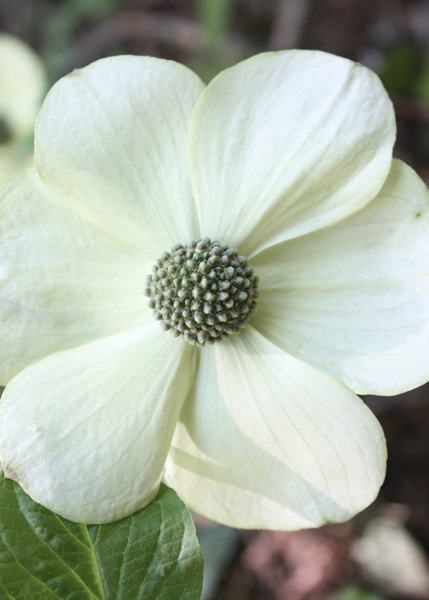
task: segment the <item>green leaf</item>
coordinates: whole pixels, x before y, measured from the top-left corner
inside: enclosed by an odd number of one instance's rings
[[[5,479],[1,472],[0,481],[0,599],[8,600],[198,600],[201,594],[203,570],[203,560],[190,513],[172,489],[162,485],[156,499],[147,507],[127,518],[111,524],[86,526],[63,519],[30,499],[15,482]]]

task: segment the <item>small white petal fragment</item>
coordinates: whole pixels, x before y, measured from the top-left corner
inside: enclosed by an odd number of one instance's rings
[[[191,114],[204,86],[197,76],[183,65],[151,57],[123,56],[100,60],[63,78],[52,88],[42,108],[36,127],[35,140],[36,165],[45,183],[66,202],[76,207],[90,220],[114,234],[147,248],[151,240],[155,257],[179,241],[186,242],[198,236],[195,211],[190,188],[187,160],[188,133]]]
[[[193,373],[192,348],[181,341],[159,333],[156,323],[144,329],[117,335],[76,349],[53,355],[24,370],[7,387],[0,404],[0,457],[6,476],[15,479],[32,498],[65,518],[86,523],[105,523],[122,518],[148,504],[157,493],[165,460],[180,410],[189,389]]]
[[[271,248],[252,258],[252,264],[260,277],[261,293],[252,323],[259,331],[286,351],[326,371],[360,394],[394,395],[417,387],[429,380],[429,235],[429,191],[414,171],[399,160],[394,160],[388,179],[377,197],[364,209],[333,227]]]
[[[31,169],[11,179],[2,191],[0,201],[0,319],[2,326],[2,342],[0,346],[0,384],[5,384],[23,368],[52,353],[70,348],[138,326],[152,318],[143,297],[144,277],[150,269],[150,262],[139,248],[110,236],[92,225],[56,198],[41,182],[35,170]]]
[[[262,337],[254,328],[248,325],[242,334],[201,352],[200,368],[195,385],[183,409],[166,466],[166,479],[192,509],[210,518],[236,527],[281,529],[288,530],[319,526],[327,522],[344,521],[368,505],[375,497],[384,478],[386,454],[383,433],[375,417],[359,398],[332,378],[287,354]]]
[[[236,246],[247,256],[272,244],[316,230],[339,221],[367,204],[378,192],[386,179],[390,166],[396,130],[392,105],[379,79],[373,72],[351,61],[321,52],[309,51],[286,51],[277,53],[261,54],[223,72],[210,83],[197,105],[192,118],[190,156],[193,185],[200,217],[201,231],[206,235]]]

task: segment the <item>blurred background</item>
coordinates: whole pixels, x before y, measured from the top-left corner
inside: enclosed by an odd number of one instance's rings
[[[429,0],[0,0],[0,32],[14,35],[29,45],[40,57],[46,71],[39,79],[46,91],[60,76],[100,58],[124,53],[153,55],[182,62],[195,70],[206,83],[221,70],[259,52],[292,48],[320,49],[361,62],[379,74],[393,101],[397,115],[398,133],[395,155],[406,160],[429,184]],[[394,398],[364,398],[380,419],[387,438],[389,457],[387,478],[377,501],[351,523],[328,526],[322,529],[291,533],[239,531],[213,524],[196,515],[195,519],[206,560],[204,600],[408,600],[429,599],[429,387],[425,387]],[[8,159],[5,154],[7,137],[3,132],[0,113],[0,164]],[[0,72],[0,112],[7,90]],[[31,151],[31,138],[20,152],[26,155]]]

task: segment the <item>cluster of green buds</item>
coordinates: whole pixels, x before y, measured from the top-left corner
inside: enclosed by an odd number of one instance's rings
[[[149,297],[149,307],[153,309],[155,319],[159,320],[162,328],[177,336],[183,335],[187,342],[201,346],[207,343],[211,344],[230,334],[237,333],[245,324],[251,314],[256,308],[256,299],[259,293],[257,287],[258,279],[254,274],[245,257],[239,256],[237,250],[221,244],[208,238],[204,238],[190,243],[186,246],[178,244],[159,258],[153,268],[153,273],[147,277],[145,295]]]

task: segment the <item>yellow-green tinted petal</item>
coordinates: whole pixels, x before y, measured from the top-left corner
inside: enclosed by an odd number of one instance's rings
[[[365,507],[374,499],[384,478],[386,453],[383,433],[375,417],[357,396],[330,377],[289,355],[265,339],[249,325],[243,333],[202,351],[198,376],[190,395],[184,406],[166,466],[166,479],[192,509],[210,518],[235,527],[289,530],[319,526],[325,523],[346,520]]]
[[[286,351],[328,372],[358,393],[387,395],[401,393],[429,381],[429,191],[413,170],[400,161],[395,160],[386,183],[375,200],[358,213],[335,226],[271,248],[251,260],[260,279],[261,296],[252,323],[263,334]]]
[[[2,342],[0,346],[0,384],[5,384],[23,368],[51,353],[69,348],[134,327],[152,318],[143,294],[145,275],[150,271],[152,259],[145,256],[141,249],[114,238],[89,223],[51,194],[39,179],[35,170],[31,169],[12,178],[2,191],[0,198],[0,328]]]
[[[192,178],[203,234],[238,247],[243,255],[249,255],[274,243],[295,237],[337,222],[361,208],[375,196],[385,181],[390,167],[395,133],[394,113],[391,102],[378,77],[367,69],[346,59],[315,51],[286,51],[258,55],[223,72],[210,83],[197,105],[192,119],[190,155]]]
[[[4,120],[6,126],[10,132],[11,138],[8,142],[12,143],[32,135],[35,119],[38,112],[46,89],[47,78],[44,66],[37,54],[26,44],[17,38],[6,34],[0,34],[0,119]]]
[[[192,110],[204,87],[196,75],[181,64],[150,57],[121,56],[100,60],[83,69],[75,71],[58,82],[49,93],[40,113],[35,132],[36,165],[43,179],[49,188],[58,193],[65,202],[79,209],[87,218],[106,230],[146,248],[150,241],[155,250],[155,258],[178,242],[187,242],[198,235],[195,211],[190,187],[187,160],[188,131]]]
[[[158,325],[154,323],[146,328],[113,336],[76,349],[53,355],[26,369],[9,383],[0,404],[0,457],[6,476],[15,479],[32,498],[64,517],[78,522],[101,523],[120,519],[145,506],[156,495],[165,461],[179,413],[193,374],[192,347],[161,332]]]

